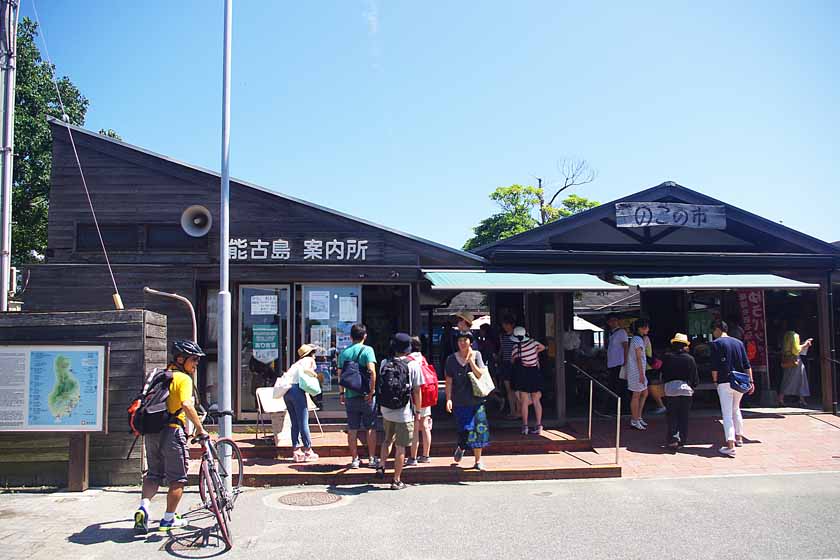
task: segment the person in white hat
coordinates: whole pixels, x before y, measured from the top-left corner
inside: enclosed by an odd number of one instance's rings
[[[515,328],[511,337],[515,343],[511,356],[515,371],[512,383],[517,394],[517,400],[519,404],[522,423],[521,434],[526,435],[530,434],[540,435],[543,431],[541,398],[542,386],[542,373],[539,366],[539,354],[545,351],[546,347],[528,336],[525,328],[520,326]],[[531,404],[534,408],[536,425],[532,428],[529,427],[529,408]]]

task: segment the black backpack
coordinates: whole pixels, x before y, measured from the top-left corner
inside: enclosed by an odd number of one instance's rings
[[[400,409],[404,407],[408,404],[411,394],[411,386],[408,361],[401,359],[391,359],[385,361],[381,368],[378,379],[378,401],[381,406],[391,409]]]
[[[133,434],[137,436],[147,434],[159,433],[171,423],[183,424],[177,417],[181,409],[172,414],[168,412],[166,402],[170,392],[170,387],[175,371],[171,370],[163,370],[155,369],[149,375],[143,390],[132,402],[128,409],[129,425]]]

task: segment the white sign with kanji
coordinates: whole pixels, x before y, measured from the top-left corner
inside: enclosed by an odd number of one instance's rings
[[[616,214],[616,225],[620,228],[634,228],[659,226],[725,230],[727,223],[725,206],[701,205],[664,202],[623,202],[615,204]]]
[[[287,261],[295,259],[300,259],[306,261],[326,261],[335,262],[366,261],[369,241],[362,239],[331,240],[315,239],[305,239],[300,246],[295,247],[292,242],[283,239],[265,240],[261,239],[251,240],[244,238],[231,238],[229,242],[229,260],[234,261]]]

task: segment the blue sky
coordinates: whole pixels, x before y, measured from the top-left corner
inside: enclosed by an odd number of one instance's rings
[[[574,192],[603,202],[670,180],[829,241],[840,240],[837,153],[840,39],[835,31],[840,3],[830,1],[788,2],[402,2],[383,0],[292,2],[241,0],[234,4],[231,173],[237,177],[458,248],[470,236],[472,227],[496,210],[486,196],[497,186],[535,183],[534,176],[559,181],[558,161],[565,157],[586,158],[598,172],[597,181]],[[53,62],[91,99],[86,128],[114,128],[127,142],[218,171],[220,165],[222,0],[120,2],[36,0]],[[23,0],[23,15],[32,15],[32,0]]]

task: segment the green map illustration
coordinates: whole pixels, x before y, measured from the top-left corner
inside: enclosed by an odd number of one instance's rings
[[[70,360],[66,356],[60,355],[56,357],[54,364],[55,378],[55,385],[48,397],[49,408],[54,417],[59,420],[70,415],[79,403],[80,399],[80,391],[79,382],[72,373]]]
[[[99,362],[99,355],[96,351],[67,348],[52,350],[34,350],[30,353],[28,415],[28,426],[49,426],[58,428],[96,425],[100,419],[102,392],[100,387]]]

